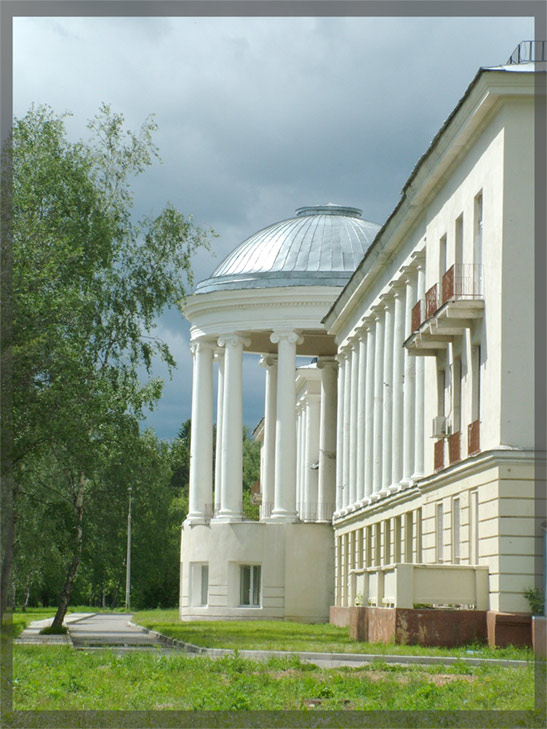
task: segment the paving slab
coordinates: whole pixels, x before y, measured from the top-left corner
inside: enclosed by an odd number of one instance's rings
[[[71,639],[75,648],[119,646],[146,648],[153,648],[161,644],[158,639],[141,628],[129,623],[132,615],[120,613],[98,613],[74,622],[68,626]]]

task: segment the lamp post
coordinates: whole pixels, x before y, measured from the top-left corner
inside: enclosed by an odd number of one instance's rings
[[[132,495],[132,487],[128,487],[128,492],[129,497],[128,508],[127,538],[126,568],[126,588],[125,605],[126,609],[130,609],[130,592],[131,570],[131,517]]]

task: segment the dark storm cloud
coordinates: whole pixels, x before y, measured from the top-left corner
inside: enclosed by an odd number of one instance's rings
[[[129,127],[135,129],[154,111],[159,128],[156,138],[164,162],[135,181],[135,213],[153,215],[169,200],[203,227],[213,226],[220,236],[212,242],[217,258],[204,251],[195,257],[196,281],[206,277],[235,246],[257,230],[292,215],[296,207],[329,201],[361,207],[365,218],[382,224],[398,202],[400,191],[413,168],[481,65],[503,64],[519,41],[534,34],[531,20],[508,18],[265,18],[83,18],[44,19],[16,18],[14,25],[14,109],[19,116],[34,102],[48,103],[58,112],[71,109],[70,133],[77,138],[86,135],[85,123],[105,100],[125,116]],[[171,344],[181,369],[173,381],[166,381],[164,400],[148,420],[164,438],[173,435],[190,412],[191,360],[188,348],[188,327],[174,309],[160,319],[158,333]],[[264,372],[251,357],[246,366],[245,422],[253,427],[262,410]]]

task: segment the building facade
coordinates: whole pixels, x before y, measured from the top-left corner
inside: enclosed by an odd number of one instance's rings
[[[281,274],[266,273],[254,288],[237,289],[242,279],[218,290],[215,285],[250,249],[261,258],[256,245],[243,244],[190,301],[185,313],[191,321],[195,355],[191,505],[182,540],[181,617],[223,614],[201,590],[207,566],[209,591],[222,582],[231,615],[241,614],[243,600],[254,588],[256,601],[246,615],[322,620],[328,617],[344,623],[352,606],[376,609],[464,608],[496,615],[530,612],[523,592],[534,585],[540,575],[545,487],[535,476],[539,457],[534,448],[534,93],[537,74],[545,72],[545,63],[521,62],[481,69],[405,184],[398,206],[381,229],[367,224],[368,236],[360,260],[349,263],[345,282],[317,266],[319,238],[312,241],[301,272],[286,286],[287,263]],[[240,361],[243,350],[261,353],[266,372],[261,521],[252,525],[241,521],[239,460],[240,406]],[[214,506],[212,498],[212,362],[219,358],[218,451]],[[222,553],[222,578],[211,579],[211,560]],[[354,223],[357,212],[333,206],[329,212]],[[321,255],[336,248],[336,236],[322,237]],[[296,369],[296,354],[316,357],[312,364]],[[267,579],[268,562],[278,550],[283,553]],[[311,216],[313,225],[326,211],[318,207]]]

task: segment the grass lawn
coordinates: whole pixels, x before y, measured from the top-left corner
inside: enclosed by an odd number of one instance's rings
[[[135,614],[132,622],[176,639],[204,647],[249,650],[254,649],[344,653],[360,653],[400,655],[433,655],[534,660],[532,649],[510,647],[502,649],[479,645],[450,648],[425,648],[421,646],[409,646],[373,643],[360,643],[350,639],[348,629],[328,624],[308,624],[285,621],[205,621],[179,622],[177,609],[142,611]]]
[[[534,664],[521,668],[471,667],[462,661],[452,666],[393,666],[383,662],[365,667],[326,669],[302,663],[295,657],[270,659],[264,662],[245,660],[237,655],[215,659],[176,652],[164,654],[155,651],[127,653],[118,653],[114,650],[84,652],[61,646],[14,646],[14,709],[20,710],[310,710],[519,710],[533,710],[534,684]],[[521,726],[537,726],[537,716],[530,712],[530,722]]]

